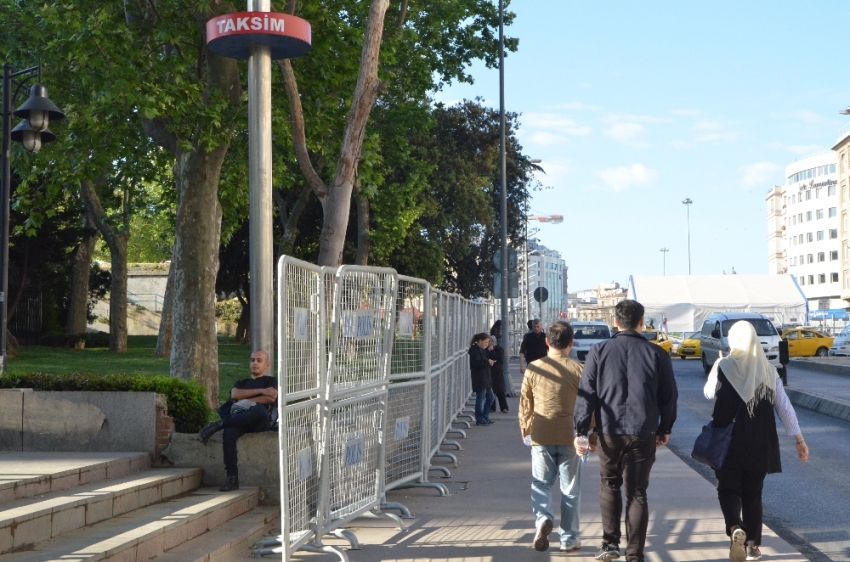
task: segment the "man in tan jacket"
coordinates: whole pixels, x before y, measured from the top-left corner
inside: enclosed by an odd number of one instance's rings
[[[545,552],[549,546],[549,535],[553,529],[552,496],[551,490],[556,478],[560,478],[561,500],[561,518],[558,531],[562,553],[581,548],[579,536],[580,478],[580,459],[573,445],[573,413],[583,366],[568,357],[573,343],[573,328],[566,322],[556,321],[547,328],[546,338],[549,349],[547,356],[532,362],[526,370],[522,385],[519,418],[520,429],[525,443],[532,446],[532,503],[537,532],[534,541],[534,549]],[[595,450],[595,436],[592,436],[591,450]]]

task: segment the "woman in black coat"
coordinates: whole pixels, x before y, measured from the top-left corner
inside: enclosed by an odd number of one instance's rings
[[[720,470],[716,470],[718,497],[725,521],[727,535],[731,537],[730,561],[761,560],[760,547],[762,535],[762,499],[763,481],[767,474],[781,472],[780,453],[774,411],[779,415],[787,435],[795,437],[798,457],[805,463],[808,458],[808,449],[799,428],[797,418],[774,367],[769,364],[753,326],[748,321],[738,321],[729,329],[728,339],[731,350],[729,355],[715,362],[704,390],[706,397],[715,399],[712,415],[714,425],[720,428],[735,423],[727,456]]]
[[[472,389],[476,394],[475,413],[476,425],[488,425],[492,423],[489,417],[490,409],[494,399],[490,368],[494,361],[488,357],[486,349],[491,337],[486,333],[479,333],[474,336],[468,351],[471,377],[472,381]]]
[[[506,387],[503,369],[503,364],[504,352],[503,348],[496,343],[491,336],[489,347],[487,348],[488,356],[495,362],[490,366],[493,392],[498,400],[499,407],[502,413],[508,413],[508,405],[506,399]],[[496,404],[494,400],[491,408],[491,412],[496,412]]]

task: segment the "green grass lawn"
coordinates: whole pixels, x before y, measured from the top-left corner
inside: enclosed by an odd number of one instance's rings
[[[23,346],[18,349],[18,359],[10,360],[8,371],[54,373],[59,374],[76,372],[98,374],[120,374],[169,375],[169,360],[152,357],[156,344],[156,336],[129,336],[128,341],[128,351],[124,353],[114,353],[105,348],[87,349],[78,349],[36,346]],[[232,338],[219,338],[219,395],[222,401],[227,399],[235,381],[250,376],[249,365],[250,349],[248,345],[234,343]]]

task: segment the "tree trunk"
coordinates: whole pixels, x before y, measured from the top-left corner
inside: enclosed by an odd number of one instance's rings
[[[129,237],[129,232],[116,230],[107,221],[107,215],[101,204],[93,183],[89,180],[84,180],[81,184],[82,197],[89,217],[106,241],[110,249],[111,267],[110,306],[110,350],[116,352],[125,352],[127,347],[127,244]],[[105,178],[101,177],[97,181],[105,183]]]
[[[174,261],[172,260],[169,268],[160,323],[154,357],[165,358],[170,357],[172,344],[173,308],[174,282],[173,282],[175,267]]]
[[[369,236],[370,230],[370,202],[362,193],[359,184],[356,188],[355,201],[357,209],[357,248],[355,264],[364,266],[368,265],[370,246],[370,240]]]
[[[74,253],[73,264],[73,270],[70,285],[68,316],[66,324],[66,334],[71,335],[81,334],[85,332],[88,324],[88,303],[89,279],[93,253],[97,240],[98,233],[95,225],[86,211],[84,219],[85,225],[81,242]]]
[[[325,197],[321,200],[323,211],[323,224],[319,240],[320,246],[318,260],[318,265],[336,267],[342,264],[345,236],[349,219],[352,191],[352,184],[332,186]]]
[[[248,302],[243,300],[240,295],[239,300],[241,307],[240,316],[238,320],[235,332],[235,341],[238,343],[250,343],[250,333],[249,329],[250,323],[250,307]]]
[[[281,196],[279,190],[273,189],[273,198],[278,210],[278,214],[283,233],[278,245],[279,257],[283,255],[291,255],[293,250],[296,238],[298,234],[298,223],[309,201],[312,191],[310,187],[305,185],[302,189],[296,201],[292,204],[291,209],[287,215],[287,204]]]
[[[217,195],[221,168],[228,146],[224,145],[209,151],[199,147],[178,157],[175,177],[179,195],[172,266],[174,272],[173,321],[173,334],[171,354],[171,375],[185,379],[196,378],[206,389],[207,404],[214,408],[218,406],[219,383],[217,338],[215,316],[215,282],[219,265],[219,249],[222,209]]]

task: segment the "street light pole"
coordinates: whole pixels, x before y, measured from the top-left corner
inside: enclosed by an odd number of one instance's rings
[[[664,247],[663,246],[660,250],[663,254],[663,275],[666,276],[666,254],[669,250],[668,248]]]
[[[22,143],[28,152],[38,152],[43,144],[55,140],[55,135],[47,129],[50,121],[57,121],[66,117],[59,108],[47,98],[47,89],[41,83],[41,65],[36,66],[12,73],[10,63],[6,62],[3,66],[2,89],[2,153],[0,157],[0,164],[2,179],[0,186],[0,198],[2,225],[0,229],[0,293],[0,369],[5,372],[7,356],[7,309],[9,246],[10,200],[11,194],[11,139]],[[37,83],[32,87],[29,99],[13,112],[12,105],[20,90],[35,76]],[[12,130],[11,125],[12,115],[25,119]]]
[[[681,202],[686,205],[687,221],[687,233],[688,255],[688,275],[691,275],[691,264],[690,241],[689,214],[689,208],[693,201],[689,198],[687,198]]]
[[[508,337],[511,333],[510,319],[508,315],[508,300],[510,293],[510,283],[508,257],[507,232],[507,192],[506,169],[506,120],[505,111],[504,72],[504,0],[499,0],[499,81],[500,103],[500,175],[501,189],[500,200],[501,230],[501,307],[502,333]],[[503,375],[508,395],[513,395],[513,391],[510,378],[508,361],[503,361]]]

